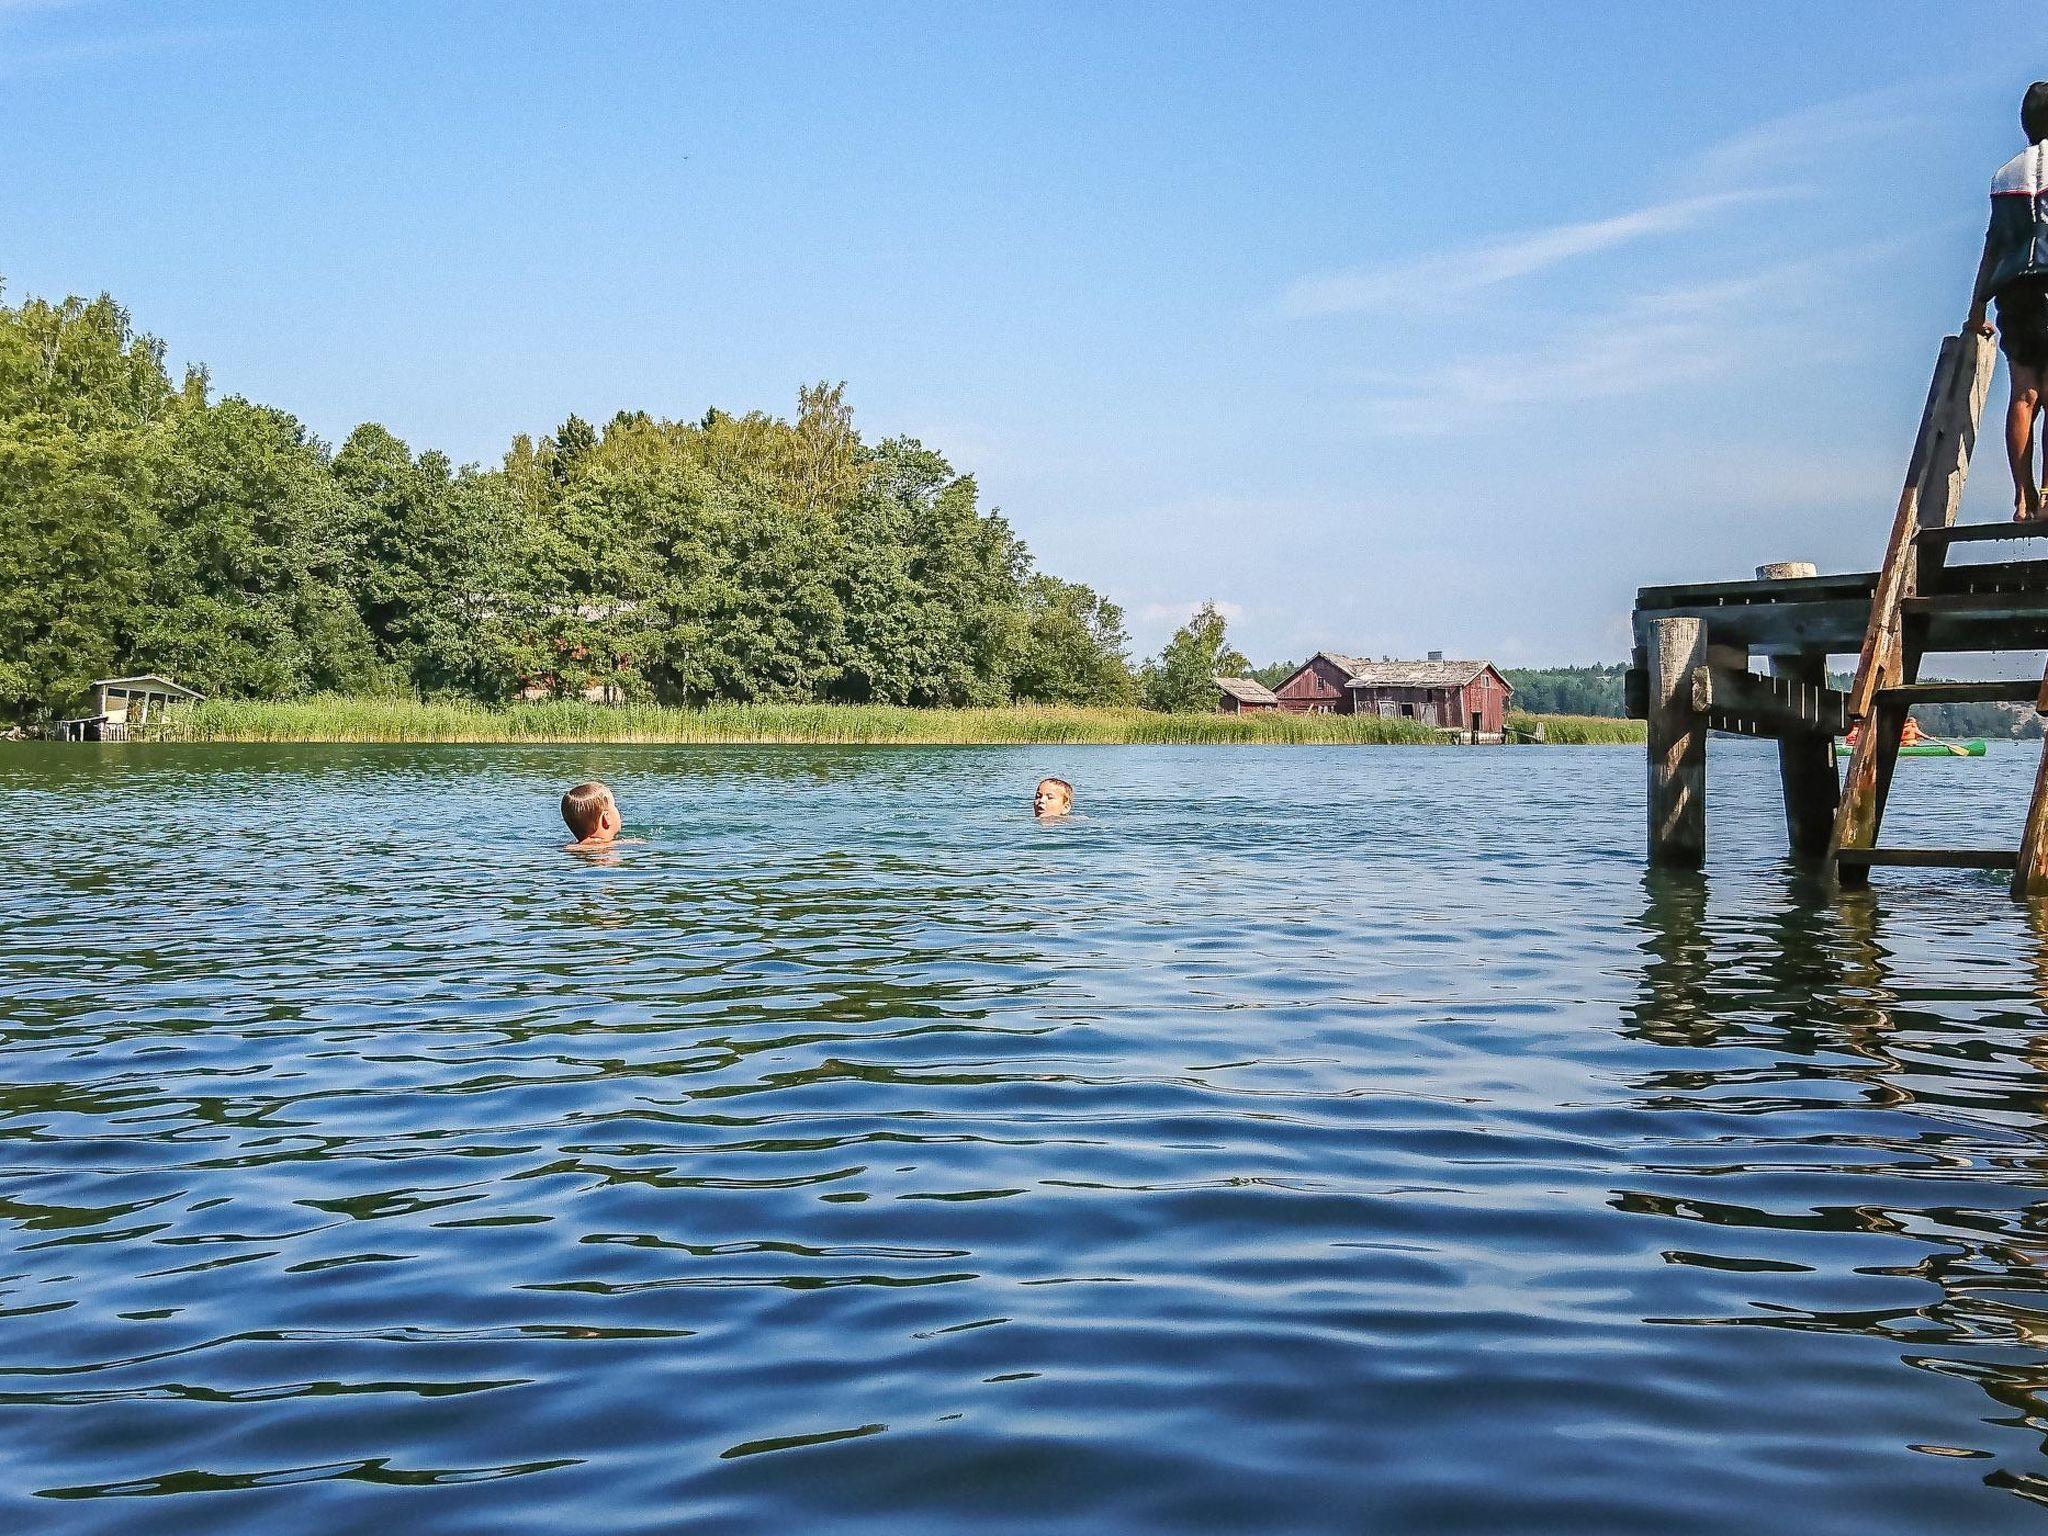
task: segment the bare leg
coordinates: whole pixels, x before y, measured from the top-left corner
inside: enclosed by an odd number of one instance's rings
[[[2043,495],[2034,460],[2037,419],[2043,409],[2044,369],[2010,365],[2011,398],[2006,425],[2006,443],[2015,492],[2015,520],[2032,520],[2043,517]]]

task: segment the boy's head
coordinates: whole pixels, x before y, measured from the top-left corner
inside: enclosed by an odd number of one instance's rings
[[[561,810],[565,823],[578,842],[609,842],[617,836],[623,823],[611,789],[601,783],[592,781],[577,785],[562,795]]]
[[[2037,81],[2029,87],[2024,97],[2021,112],[2022,127],[2030,143],[2037,143],[2048,139],[2048,81]]]
[[[1034,815],[1043,820],[1067,815],[1073,807],[1074,791],[1072,784],[1062,778],[1048,777],[1038,783],[1034,797]]]

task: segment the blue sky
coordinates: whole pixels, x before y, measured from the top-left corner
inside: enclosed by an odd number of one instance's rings
[[[707,407],[789,409],[803,380],[844,379],[865,432],[916,434],[974,473],[1051,572],[1092,583],[1125,605],[1140,650],[1151,651],[1197,600],[1220,600],[1253,659],[1442,649],[1520,664],[1621,658],[1634,587],[1800,557],[1840,570],[1875,562],[1938,339],[1965,310],[1990,174],[2018,148],[2017,97],[2048,69],[2048,6],[2035,3],[1131,5],[122,4],[114,0],[0,0],[0,134],[10,196],[0,256],[9,295],[110,291],[221,389],[292,409],[330,441],[367,418],[460,459],[493,462],[512,434],[629,407],[691,418]],[[1965,516],[2003,515],[2005,471],[1983,457]]]

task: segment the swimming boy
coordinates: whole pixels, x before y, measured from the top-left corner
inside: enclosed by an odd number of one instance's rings
[[[1074,788],[1067,780],[1049,776],[1038,783],[1033,800],[1034,816],[1041,820],[1057,819],[1071,813],[1074,800]]]
[[[572,849],[591,849],[611,844],[622,830],[622,819],[613,793],[605,784],[592,781],[577,785],[563,795],[561,805],[563,819],[576,840],[567,846]]]
[[[2026,91],[2020,118],[2030,146],[1998,172],[1991,189],[1992,210],[1968,324],[1982,335],[1994,334],[1986,319],[1987,304],[1996,298],[2000,346],[2007,359],[2012,387],[2005,434],[2015,492],[2015,520],[2030,522],[2044,517],[2043,489],[2035,468],[2036,425],[2048,379],[2048,82],[2036,82]]]

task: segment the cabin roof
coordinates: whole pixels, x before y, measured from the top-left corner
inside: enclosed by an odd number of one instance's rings
[[[1278,703],[1277,697],[1268,687],[1254,679],[1231,677],[1216,677],[1213,682],[1224,693],[1245,703]]]
[[[1395,687],[1452,688],[1467,686],[1489,668],[1496,671],[1490,662],[1477,660],[1377,661],[1322,651],[1323,656],[1349,674],[1349,688]]]
[[[118,689],[131,694],[148,694],[196,700],[204,699],[204,695],[159,674],[146,674],[133,676],[93,680],[92,689]]]

